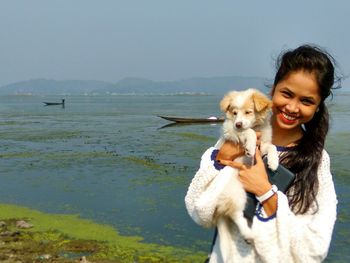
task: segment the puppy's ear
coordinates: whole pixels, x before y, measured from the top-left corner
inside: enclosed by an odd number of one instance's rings
[[[220,107],[221,111],[226,112],[229,110],[230,105],[231,101],[231,97],[227,94],[228,95],[225,95],[223,99],[222,99],[220,103]]]
[[[264,110],[270,109],[272,106],[272,101],[266,96],[260,92],[258,91],[254,91],[254,92],[252,95],[252,96],[256,111],[259,112],[263,111]]]

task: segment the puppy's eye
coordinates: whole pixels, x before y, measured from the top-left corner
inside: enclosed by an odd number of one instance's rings
[[[252,114],[252,111],[250,110],[246,110],[248,111],[245,111],[246,116],[247,115]]]
[[[237,115],[237,111],[233,111],[232,114],[236,116]]]

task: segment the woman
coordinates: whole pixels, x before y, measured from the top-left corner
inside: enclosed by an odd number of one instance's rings
[[[259,151],[256,151],[256,165],[249,167],[225,160],[220,160],[226,170],[239,169],[239,178],[246,190],[265,200],[260,203],[251,225],[254,235],[254,244],[246,243],[234,225],[232,231],[235,241],[231,244],[235,255],[230,262],[320,262],[326,258],[328,251],[336,218],[336,210],[337,200],[331,173],[329,156],[324,149],[324,145],[329,126],[329,118],[325,100],[331,93],[335,80],[334,59],[328,54],[317,47],[308,45],[302,45],[294,50],[288,51],[281,55],[277,61],[277,71],[271,93],[273,105],[271,124],[273,129],[272,143],[276,145],[280,155],[280,163],[290,169],[297,176],[286,194],[279,191],[273,191]],[[190,184],[185,200],[187,210],[194,221],[203,226],[208,227],[213,226],[212,218],[215,208],[215,200],[206,203],[204,207],[196,206],[196,202],[205,191],[206,187],[218,173],[219,166],[214,153],[216,149],[212,147],[206,151],[202,157],[200,168]],[[220,150],[219,154],[226,156],[230,154],[233,160],[242,153],[239,146],[229,143],[225,143]],[[219,245],[215,242],[210,258],[210,262],[222,262]]]

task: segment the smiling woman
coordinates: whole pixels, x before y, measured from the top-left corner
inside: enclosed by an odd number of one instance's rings
[[[231,243],[225,246],[215,238],[210,259],[210,263],[224,262],[321,262],[326,258],[328,251],[336,218],[337,199],[332,176],[330,172],[330,158],[324,148],[325,141],[329,126],[329,118],[325,100],[329,96],[334,85],[335,75],[333,58],[324,51],[315,46],[305,45],[283,53],[277,61],[277,71],[272,91],[273,112],[271,121],[273,132],[272,141],[277,147],[280,157],[279,161],[295,174],[295,178],[287,192],[277,191],[268,178],[266,169],[261,160],[260,152],[256,151],[256,163],[250,167],[242,166],[239,170],[239,179],[245,189],[255,196],[260,203],[257,205],[255,215],[251,223],[254,240],[248,245],[239,229],[235,224],[231,224],[227,232]],[[217,167],[217,158],[214,152],[219,150],[211,146],[202,157],[200,167],[189,187],[185,200],[188,212],[195,222],[206,227],[215,225],[214,214],[222,197],[217,193],[211,195],[209,186],[221,172],[236,174],[235,166]],[[232,156],[237,144],[230,147],[220,147],[219,154],[226,156]],[[204,206],[200,204],[200,200],[204,195],[211,196]],[[224,257],[231,250],[230,257],[226,261]],[[233,143],[225,142],[224,146]],[[234,155],[232,161],[239,156]]]
[[[278,145],[286,145],[295,144],[303,135],[302,124],[309,122],[313,117],[321,100],[321,98],[318,90],[318,86],[315,80],[315,74],[305,71],[300,70],[300,71],[290,73],[287,77],[276,85],[272,91],[273,95],[272,99],[273,101],[273,124],[276,134],[281,134],[287,131],[289,136],[280,136],[284,141],[277,142]],[[292,129],[294,134],[291,136]]]

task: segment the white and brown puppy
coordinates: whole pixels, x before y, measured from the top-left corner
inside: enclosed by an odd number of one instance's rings
[[[263,155],[267,155],[269,168],[276,171],[278,164],[278,156],[276,148],[271,142],[272,136],[272,131],[270,122],[272,102],[269,98],[259,91],[255,89],[250,89],[242,91],[232,91],[226,94],[220,103],[221,110],[227,115],[222,130],[222,137],[215,146],[219,149],[226,140],[230,140],[236,143],[240,143],[246,149],[246,156],[254,158],[257,138],[256,137],[256,131],[261,131],[261,142],[260,149]]]
[[[242,144],[246,151],[246,156],[240,157],[233,161],[251,164],[251,160],[254,159],[257,139],[256,135],[256,131],[261,131],[261,143],[260,148],[263,155],[267,153],[268,161],[268,166],[273,170],[277,169],[278,163],[278,156],[276,148],[271,142],[272,132],[270,124],[271,109],[272,103],[266,96],[257,90],[253,89],[249,89],[244,91],[232,91],[225,95],[220,104],[221,110],[226,113],[226,119],[223,125],[223,134],[216,146],[218,149],[227,140]],[[243,213],[247,200],[246,193],[241,183],[238,179],[238,170],[234,168],[234,172],[223,169],[219,174],[210,184],[211,191],[218,191],[217,205],[214,215],[214,220],[217,224],[219,235],[219,244],[222,257],[224,262],[230,262],[231,255],[233,252],[231,247],[233,241],[231,224],[234,222],[237,226],[239,231],[248,242],[253,242],[253,234]]]

